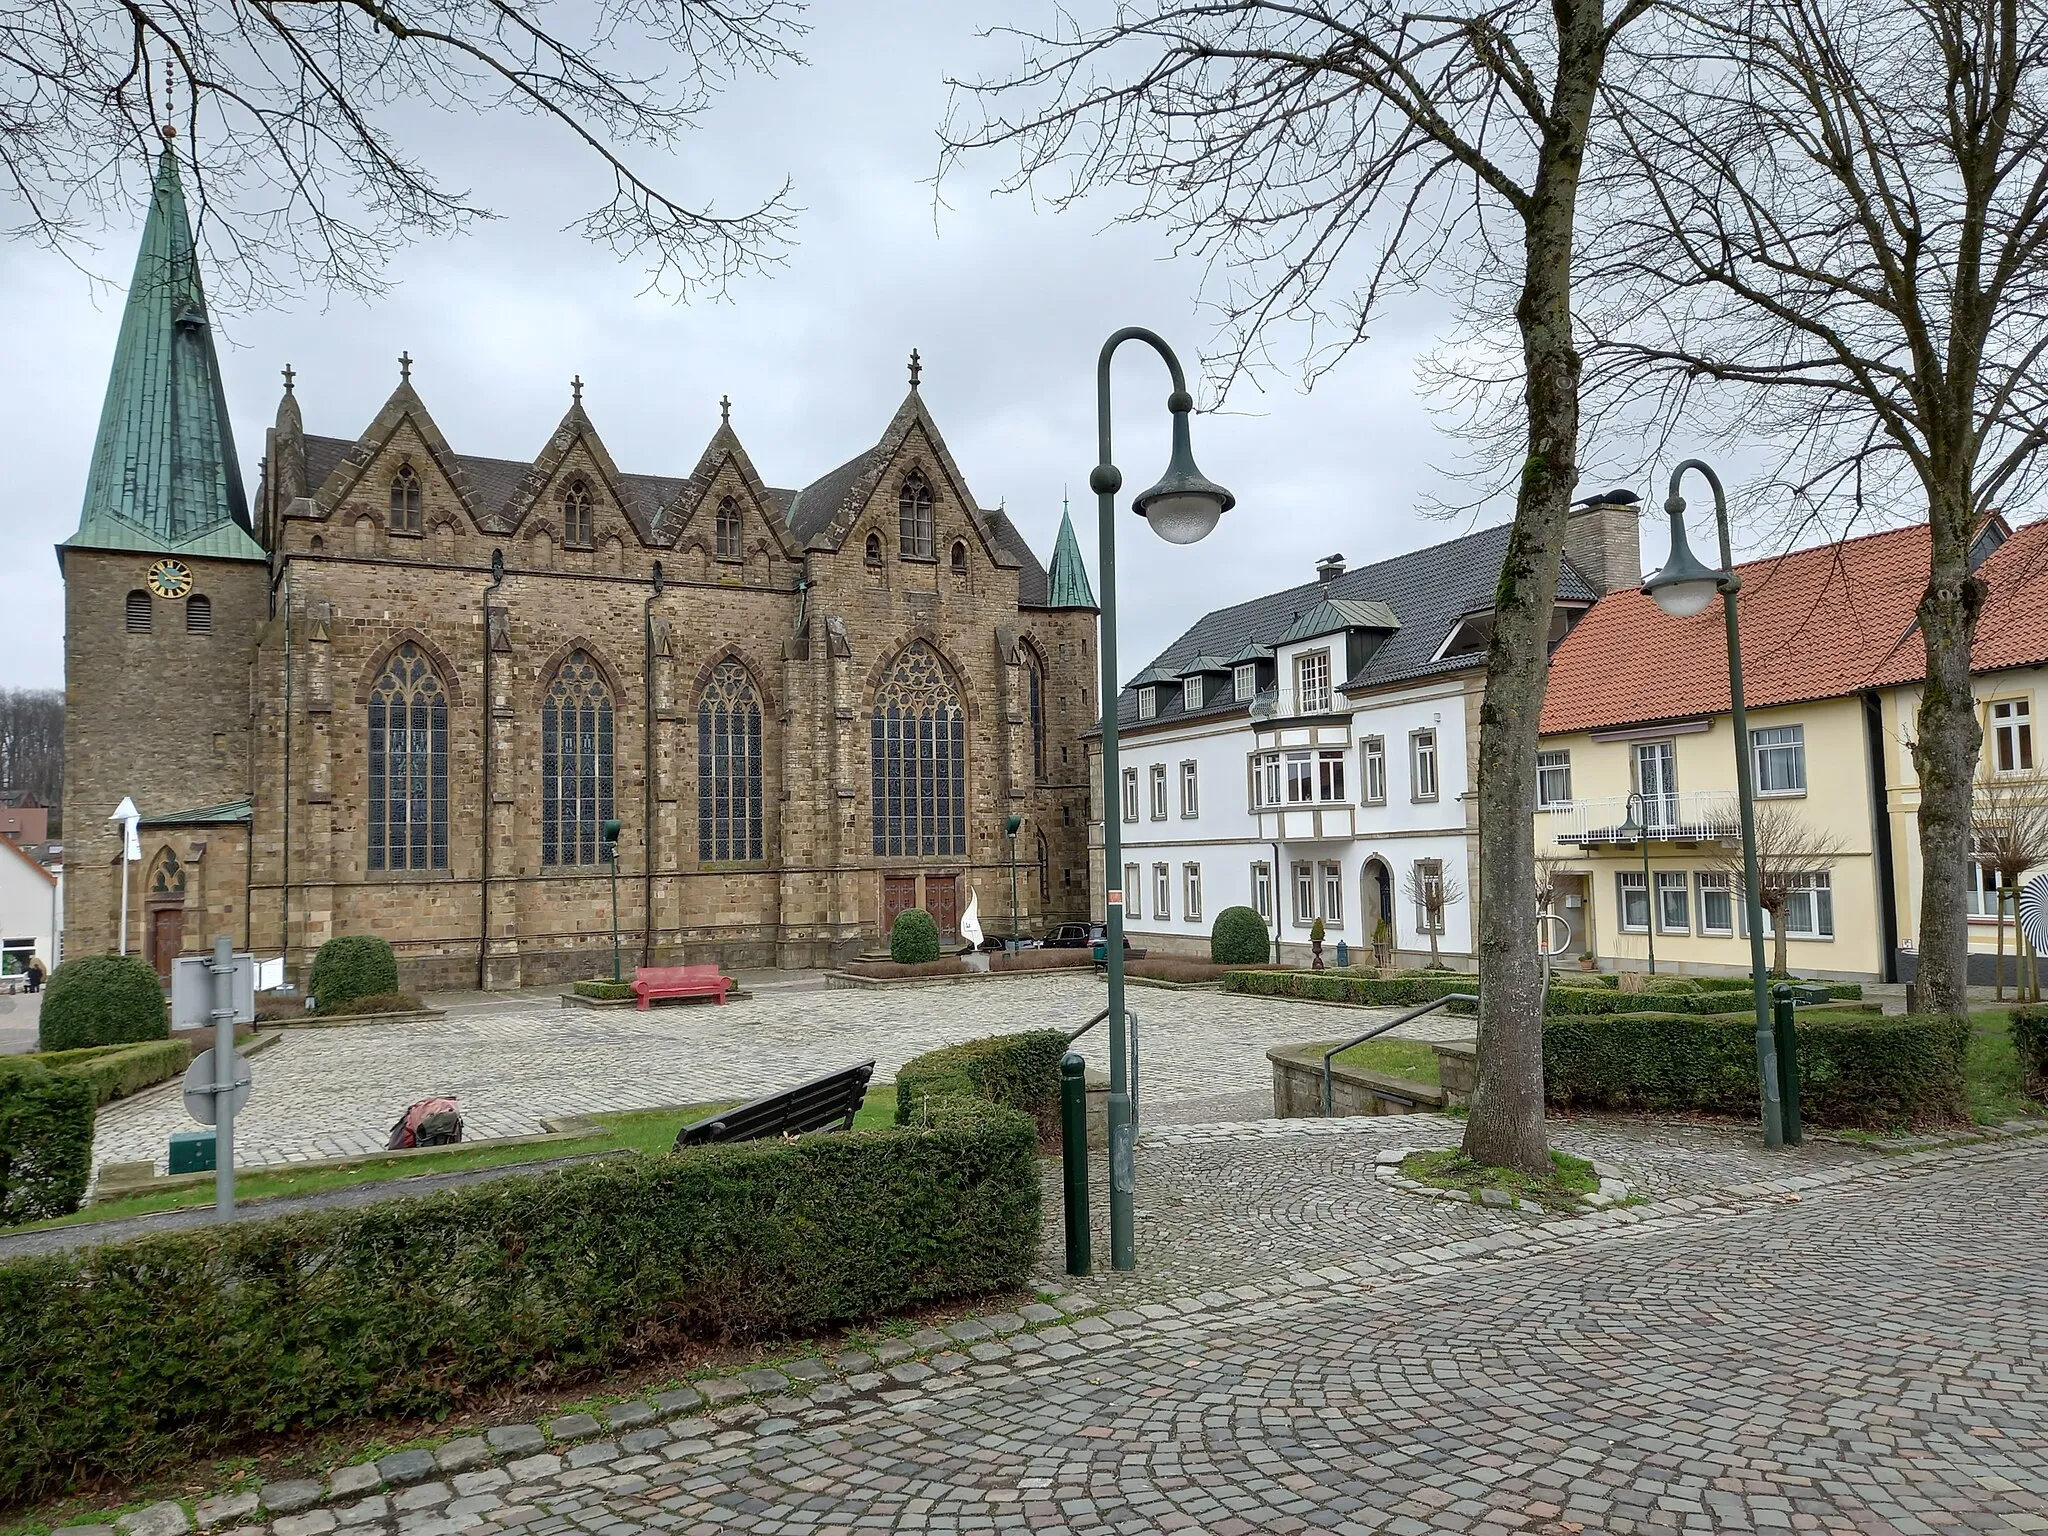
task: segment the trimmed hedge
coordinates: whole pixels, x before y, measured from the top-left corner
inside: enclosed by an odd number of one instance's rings
[[[899,914],[893,923],[890,936],[890,953],[893,962],[906,965],[927,964],[941,958],[940,936],[935,920],[925,909],[909,909]]]
[[[186,1039],[165,1039],[134,1044],[40,1053],[20,1059],[86,1082],[93,1092],[95,1108],[160,1083],[186,1070],[194,1053],[194,1046]]]
[[[2011,1012],[2008,1028],[2010,1040],[2019,1065],[2022,1091],[2032,1099],[2048,1098],[2048,1006],[2015,1007]]]
[[[896,1072],[898,1126],[923,1125],[929,1107],[959,1097],[975,1098],[1026,1114],[1036,1123],[1042,1144],[1057,1143],[1059,1122],[1059,1065],[1069,1046],[1064,1030],[1039,1030],[985,1038],[933,1051],[904,1063]]]
[[[1040,1183],[1030,1122],[997,1106],[952,1098],[930,1129],[865,1131],[612,1160],[371,1205],[172,1233],[0,1264],[0,1504],[12,1504],[104,1476],[130,1483],[248,1437],[378,1416],[434,1416],[505,1382],[551,1385],[582,1380],[673,1349],[685,1338],[806,1334],[917,1306],[1019,1287],[1037,1259]]]
[[[621,1000],[638,998],[631,984],[606,980],[582,980],[574,983],[572,990],[576,995],[596,1000]]]
[[[1546,1017],[1544,1032],[1545,1097],[1556,1107],[1756,1115],[1759,1094],[1753,1017],[1743,1013],[1704,1017],[1669,1011]],[[1801,1010],[1797,1016],[1802,1121],[1819,1126],[1889,1129],[1912,1124],[1968,1121],[1968,1100],[1964,1069],[1969,1036],[1968,1023],[1939,1015],[1893,1016],[1857,1012]]]
[[[167,1038],[169,1031],[169,1017],[161,981],[148,963],[135,956],[93,955],[65,961],[53,972],[46,985],[39,1018],[39,1047],[45,1051],[62,1051]]]
[[[316,1012],[338,1012],[357,999],[399,992],[396,959],[388,942],[373,935],[341,935],[325,941],[316,955],[308,980],[307,992],[315,1001]]]
[[[1224,990],[1252,995],[1341,1002],[1377,1006],[1414,1006],[1454,993],[1477,993],[1477,976],[1439,973],[1382,977],[1351,973],[1341,970],[1307,971],[1232,971],[1223,977]]]
[[[420,1011],[424,1006],[419,998],[408,994],[390,992],[361,996],[332,1007],[323,1006],[318,1009],[319,1016],[370,1017],[382,1014],[402,1014]],[[628,987],[626,995],[633,995]]]
[[[1231,906],[1218,914],[1211,932],[1211,962],[1220,965],[1265,965],[1271,958],[1271,940],[1264,921],[1254,909],[1246,906]]]
[[[1643,977],[1647,991],[1750,992],[1752,981],[1748,975],[1701,975],[1669,976]],[[1553,985],[1618,989],[1621,977],[1613,972],[1575,972],[1554,976]],[[1860,1001],[1864,994],[1863,984],[1854,982],[1817,982],[1791,978],[1796,985],[1826,985],[1831,1000]]]
[[[69,1214],[78,1208],[90,1178],[95,1105],[93,1086],[78,1076],[53,1071],[32,1061],[0,1059],[0,1227]],[[0,1298],[0,1316],[14,1317]],[[9,1417],[0,1413],[0,1425]]]

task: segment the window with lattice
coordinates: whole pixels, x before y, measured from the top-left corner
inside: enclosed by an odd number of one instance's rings
[[[726,560],[742,559],[742,521],[739,507],[733,498],[727,496],[719,504],[715,517],[716,557]]]
[[[913,470],[906,478],[899,494],[899,536],[901,553],[904,558],[931,559],[934,551],[933,495],[928,482],[920,470]]]
[[[899,655],[877,691],[870,731],[874,853],[891,857],[958,855],[966,853],[965,716],[959,696],[938,654],[923,641],[915,641]]]
[[[1027,721],[1030,735],[1034,778],[1042,780],[1046,777],[1045,745],[1045,690],[1043,664],[1033,650],[1026,646],[1022,653],[1026,677],[1027,707]]]
[[[698,707],[698,802],[699,860],[706,862],[758,862],[764,859],[764,802],[761,698],[749,674],[738,662],[727,660],[714,670]]]
[[[419,533],[421,529],[422,507],[422,486],[418,476],[410,463],[401,466],[394,476],[390,488],[390,513],[388,524],[390,531],[405,533]]]
[[[563,537],[565,545],[587,547],[594,542],[594,510],[591,494],[585,482],[579,479],[572,482],[564,496],[563,509]]]
[[[614,714],[612,698],[600,670],[588,654],[578,650],[563,662],[543,701],[541,722],[542,862],[544,866],[589,865],[603,862],[602,823],[614,815]]]
[[[447,729],[447,692],[428,659],[415,645],[407,643],[394,652],[371,694],[369,709],[368,778],[368,866],[371,871],[446,869],[448,860]]]

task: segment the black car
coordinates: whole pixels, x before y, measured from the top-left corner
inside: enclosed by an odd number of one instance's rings
[[[1101,923],[1068,922],[1057,925],[1043,940],[1045,948],[1089,948],[1106,942],[1106,926]],[[1125,950],[1132,948],[1127,934],[1122,942]]]

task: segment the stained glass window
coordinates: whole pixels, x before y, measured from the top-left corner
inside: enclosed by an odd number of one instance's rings
[[[1022,651],[1027,684],[1027,719],[1030,735],[1034,779],[1043,780],[1046,776],[1045,749],[1044,676],[1041,662],[1033,649],[1026,647]]]
[[[603,860],[602,823],[613,816],[614,770],[613,703],[600,670],[586,652],[573,651],[560,668],[542,706],[542,862],[544,866],[597,864]]]
[[[705,862],[756,862],[764,859],[764,812],[761,698],[747,672],[738,662],[727,660],[715,668],[698,708],[699,858]]]
[[[900,654],[878,690],[871,726],[872,809],[875,853],[886,856],[946,856],[966,853],[964,710],[938,654],[923,641],[914,641]]]
[[[447,694],[424,653],[408,642],[395,652],[372,692],[369,708],[369,835],[368,866],[371,871],[447,868]]]
[[[904,482],[899,495],[899,531],[901,554],[907,558],[932,559],[934,545],[933,522],[933,496],[929,485],[921,471],[912,470]]]

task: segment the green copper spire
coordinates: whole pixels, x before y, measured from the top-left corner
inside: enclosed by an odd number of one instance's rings
[[[1055,609],[1093,609],[1097,606],[1067,509],[1063,499],[1063,513],[1049,574],[1048,607]]]
[[[253,537],[175,155],[168,145],[159,161],[152,199],[127,300],[89,472],[79,529],[61,548],[113,549],[261,560],[265,553]]]

